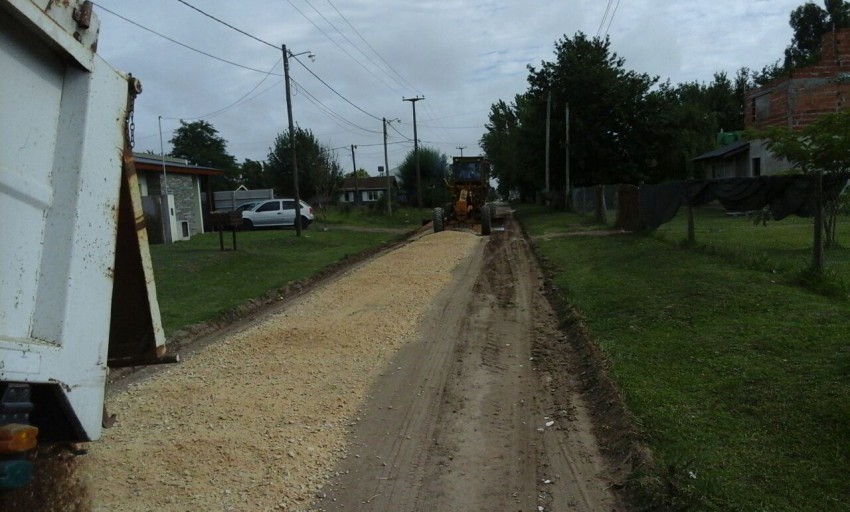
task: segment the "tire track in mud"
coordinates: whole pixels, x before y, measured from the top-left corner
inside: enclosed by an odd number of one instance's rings
[[[592,423],[577,380],[573,376],[555,375],[536,369],[535,354],[564,354],[565,337],[557,328],[557,319],[542,292],[544,283],[526,242],[511,219],[503,231],[496,231],[458,272],[455,283],[443,293],[422,325],[420,341],[404,347],[375,387],[352,440],[352,452],[360,456],[343,462],[326,498],[315,504],[319,510],[396,510],[415,511],[470,510],[577,511],[623,510],[611,490],[612,474],[606,470],[592,431]],[[547,368],[567,368],[566,364],[547,364]],[[545,350],[546,345],[559,345],[557,350]]]

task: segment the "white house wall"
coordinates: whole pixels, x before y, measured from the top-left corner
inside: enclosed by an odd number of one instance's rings
[[[377,193],[377,198],[370,200],[368,196],[370,191],[368,190],[360,190],[360,203],[368,203],[375,202],[385,194],[386,190],[384,189],[371,190]],[[352,191],[347,191],[342,193],[339,197],[339,201],[343,203],[354,203],[355,193]]]
[[[194,209],[193,216],[190,223],[190,230],[193,235],[203,233],[203,218],[200,178],[197,176],[192,176],[193,197]]]
[[[751,170],[752,170],[752,161],[756,158],[760,158],[761,164],[761,175],[775,175],[784,171],[788,170],[792,167],[790,163],[783,159],[778,159],[766,148],[763,140],[753,140],[750,144],[750,149],[749,153]]]

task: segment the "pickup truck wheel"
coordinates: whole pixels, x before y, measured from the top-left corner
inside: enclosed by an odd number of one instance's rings
[[[302,229],[307,229],[311,223],[311,221],[307,218],[302,216],[301,221],[301,225]]]
[[[252,230],[254,226],[253,225],[252,221],[247,219],[243,219],[242,225],[242,229],[246,231],[248,231]]]

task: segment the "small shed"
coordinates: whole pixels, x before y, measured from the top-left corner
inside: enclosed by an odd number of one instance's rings
[[[209,181],[211,177],[224,174],[223,170],[193,165],[184,159],[141,153],[134,153],[135,165],[138,177],[139,187],[146,213],[146,219],[150,225],[158,222],[147,215],[156,211],[162,212],[162,195],[169,196],[170,206],[165,212],[171,220],[171,240],[179,240],[188,238],[192,235],[212,230],[209,220],[209,210],[207,205],[212,204],[212,194]],[[154,226],[149,225],[149,234],[151,243],[168,240],[168,235],[160,236]],[[160,231],[164,232],[160,219]]]
[[[749,153],[750,142],[742,140],[738,140],[693,158],[692,161],[701,168],[705,179],[711,179],[737,177],[757,176],[761,173],[759,169],[750,169]]]

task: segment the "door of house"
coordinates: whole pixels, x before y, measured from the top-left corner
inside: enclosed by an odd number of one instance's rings
[[[752,158],[752,176],[756,177],[761,176],[761,161],[760,157],[754,157],[756,158]]]

